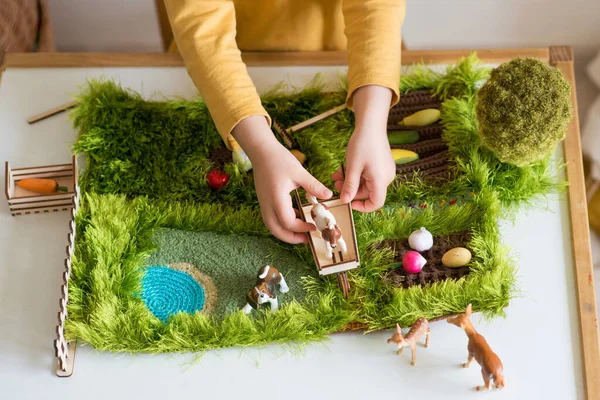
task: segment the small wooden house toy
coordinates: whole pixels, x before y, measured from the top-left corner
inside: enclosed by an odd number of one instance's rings
[[[74,156],[71,163],[65,164],[23,168],[11,168],[9,162],[5,162],[5,192],[9,205],[10,211],[13,216],[28,214],[44,213],[54,211],[63,211],[72,209],[73,205],[73,198],[76,192],[77,172],[77,163]],[[25,179],[52,179],[61,187],[66,188],[66,191],[59,191],[52,193],[42,194],[19,187],[16,183]]]
[[[345,204],[338,198],[333,198],[319,203],[326,206],[335,218],[335,222],[341,232],[343,240],[343,245],[332,248],[328,246],[323,234],[319,229],[310,232],[309,239],[309,244],[318,269],[319,275],[323,276],[333,274],[337,274],[338,284],[346,299],[350,288],[346,272],[358,268],[360,263],[357,241],[351,205],[351,203]],[[303,202],[297,189],[295,192],[295,199],[300,211],[300,217],[303,221],[315,224],[318,228],[319,224],[315,222],[311,214],[314,204]]]

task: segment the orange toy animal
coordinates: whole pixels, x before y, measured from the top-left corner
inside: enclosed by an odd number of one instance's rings
[[[500,359],[492,350],[486,341],[484,337],[477,333],[469,318],[472,312],[472,305],[468,304],[465,312],[454,317],[448,318],[447,322],[463,329],[468,337],[468,358],[467,362],[463,364],[463,368],[468,368],[474,358],[481,367],[482,375],[484,380],[485,386],[477,386],[476,388],[478,391],[490,389],[492,380],[497,388],[503,388],[505,385],[503,374],[503,366]]]
[[[398,347],[397,354],[401,354],[404,347],[411,347],[412,359],[411,365],[416,365],[416,345],[421,336],[426,335],[426,339],[424,347],[428,348],[429,344],[430,329],[426,318],[419,318],[412,326],[409,331],[404,337],[402,334],[401,328],[398,323],[396,326],[396,333],[393,334],[391,338],[387,340],[387,343],[396,343]]]

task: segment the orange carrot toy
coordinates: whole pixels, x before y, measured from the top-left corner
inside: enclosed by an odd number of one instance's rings
[[[48,194],[55,193],[58,191],[68,192],[68,188],[59,185],[55,180],[49,179],[23,179],[15,183],[20,187],[24,189],[32,191],[43,194]]]

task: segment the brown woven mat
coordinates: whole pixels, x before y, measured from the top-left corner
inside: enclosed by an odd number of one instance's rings
[[[437,138],[438,139],[422,140],[422,139],[418,142],[413,144],[395,145],[390,146],[393,148],[406,149],[418,153],[421,159],[423,159],[447,150],[448,148],[447,146],[441,139]]]
[[[470,271],[469,267],[452,268],[448,268],[443,265],[441,261],[443,254],[447,251],[455,247],[466,247],[471,238],[471,234],[467,231],[462,231],[439,237],[434,237],[434,246],[430,250],[421,253],[427,262],[420,273],[416,274],[407,274],[401,266],[385,273],[383,278],[385,283],[405,288],[415,285],[425,285],[448,279],[458,279],[468,274]],[[407,239],[400,240],[386,240],[378,244],[377,247],[390,247],[394,253],[394,262],[402,262],[402,258],[405,253],[410,250]]]
[[[429,181],[436,181],[445,182],[451,180],[453,176],[453,171],[449,168],[450,164],[446,162],[446,164],[434,168],[430,168],[421,172],[422,176]]]
[[[452,176],[449,166],[450,155],[447,146],[441,139],[444,127],[439,123],[423,127],[404,127],[397,125],[404,117],[422,109],[431,108],[437,108],[441,107],[441,101],[426,90],[419,90],[402,94],[399,103],[390,110],[388,121],[388,131],[397,130],[418,130],[420,137],[419,143],[405,145],[393,145],[392,148],[400,148],[416,152],[419,156],[419,160],[396,167],[397,180],[401,182],[413,179],[416,173],[426,180],[440,182],[448,181]]]
[[[420,90],[416,91],[413,91],[401,94],[399,101],[395,106],[390,109],[388,119],[388,130],[394,130],[403,129],[398,124],[403,118],[417,111],[428,108],[439,108],[441,105],[441,100],[431,95],[430,91],[424,90]]]
[[[429,140],[434,139],[441,138],[443,130],[443,126],[438,123],[427,126],[409,129],[418,131],[420,136],[420,140]],[[395,130],[405,130],[407,129],[397,126]],[[388,129],[389,132],[395,129]]]
[[[436,168],[448,164],[448,159],[449,155],[447,151],[442,151],[440,152],[418,160],[408,164],[400,165],[396,166],[396,170],[398,175],[412,175],[411,172],[419,171],[423,175],[425,175],[427,169],[432,168]]]

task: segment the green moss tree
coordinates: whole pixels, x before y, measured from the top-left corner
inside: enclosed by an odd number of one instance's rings
[[[525,59],[516,59],[501,65],[493,70],[489,79],[478,92],[476,110],[480,136],[484,145],[495,153],[501,161],[519,166],[523,166],[546,156],[553,150],[557,143],[565,138],[568,123],[572,115],[572,110],[570,85],[558,69],[550,66],[537,59],[529,58]]]

